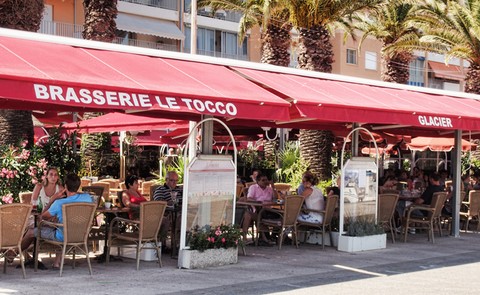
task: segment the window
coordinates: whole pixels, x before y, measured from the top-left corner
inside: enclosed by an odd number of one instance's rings
[[[365,54],[365,69],[372,70],[377,70],[377,53],[375,52],[371,52],[367,51]]]
[[[347,49],[347,56],[346,63],[349,64],[357,64],[357,51],[353,49]]]
[[[418,86],[424,86],[424,70],[425,62],[423,57],[420,57],[416,59],[411,61],[409,65],[409,79],[408,83],[409,85]]]

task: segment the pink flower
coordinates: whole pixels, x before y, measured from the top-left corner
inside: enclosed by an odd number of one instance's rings
[[[11,193],[9,194],[8,194],[2,197],[2,202],[6,204],[10,204],[14,202],[13,201],[12,193]]]
[[[222,231],[221,233],[220,227],[217,227],[216,231],[215,232],[216,237],[217,236],[221,235]]]
[[[223,238],[221,239],[222,243],[225,243],[227,241],[225,240],[227,239]]]
[[[28,140],[24,140],[21,144],[21,145],[24,149],[27,145],[28,143]]]

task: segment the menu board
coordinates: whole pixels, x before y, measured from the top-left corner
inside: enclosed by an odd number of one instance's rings
[[[185,246],[186,240],[186,234],[193,228],[198,227],[226,225],[232,224],[234,220],[234,204],[236,189],[236,168],[232,160],[232,155],[198,155],[191,163],[185,172],[184,179],[184,195],[182,207],[182,219],[181,246]]]

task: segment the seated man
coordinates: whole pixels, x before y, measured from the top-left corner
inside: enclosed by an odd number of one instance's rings
[[[84,203],[90,203],[94,202],[90,194],[77,192],[80,186],[81,182],[80,178],[75,174],[68,174],[65,178],[65,183],[66,197],[56,197],[52,199],[43,212],[41,216],[42,220],[47,220],[62,223],[63,219],[62,206],[65,204],[81,202]],[[63,242],[63,228],[58,229],[49,227],[42,227],[42,230],[39,234],[37,228],[31,229],[24,235],[21,246],[22,250],[27,249],[34,239],[34,237],[39,235],[43,238]],[[61,253],[57,253],[55,260],[52,266],[54,268],[59,268],[62,256]]]
[[[256,178],[257,184],[250,186],[248,190],[247,197],[247,201],[251,201],[270,202],[272,201],[275,193],[273,189],[269,184],[268,178],[260,172]],[[257,220],[257,213],[255,208],[249,208],[249,210],[246,210],[244,214],[242,226],[242,230],[245,236],[250,225],[253,220]],[[266,237],[264,231],[261,234],[263,244],[271,244]]]
[[[178,174],[174,171],[169,171],[166,175],[165,183],[163,186],[159,186],[155,191],[153,197],[154,201],[166,201],[169,206],[173,206],[175,202],[176,203],[181,205],[182,201],[183,187],[177,185],[179,179]],[[165,244],[165,240],[169,229],[171,225],[169,214],[166,214],[163,219],[162,224],[160,230],[160,235],[162,239],[162,243]],[[180,226],[181,214],[178,214],[175,226],[177,232],[180,230]],[[180,236],[175,234],[176,238]],[[177,200],[173,200],[174,197]]]

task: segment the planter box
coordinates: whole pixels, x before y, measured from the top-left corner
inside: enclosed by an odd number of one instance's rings
[[[375,235],[359,237],[355,237],[342,235],[339,236],[338,245],[338,251],[351,252],[365,251],[369,250],[382,249],[386,248],[386,234],[382,234],[380,235]]]
[[[305,232],[299,232],[299,242],[300,242],[317,245],[315,244],[321,245],[322,243],[322,235],[321,231],[319,231],[313,230],[315,231]],[[333,242],[333,246],[336,247],[338,246],[338,241],[339,233],[337,232],[332,232]],[[330,239],[330,234],[326,232],[325,237],[325,246],[332,246]]]
[[[237,263],[238,259],[238,248],[230,248],[226,249],[222,248],[220,249],[208,249],[203,252],[196,250],[180,250],[178,263],[178,267],[181,268],[191,269],[225,265]]]
[[[122,246],[120,249],[119,256],[136,260],[136,246],[132,245],[132,246],[128,245],[126,246]],[[157,261],[157,257],[155,249],[143,249],[140,252],[140,260],[145,261]],[[110,248],[110,254],[114,256],[118,254],[117,248],[118,247],[114,246]],[[151,247],[153,248],[153,244],[147,244],[147,247]]]

